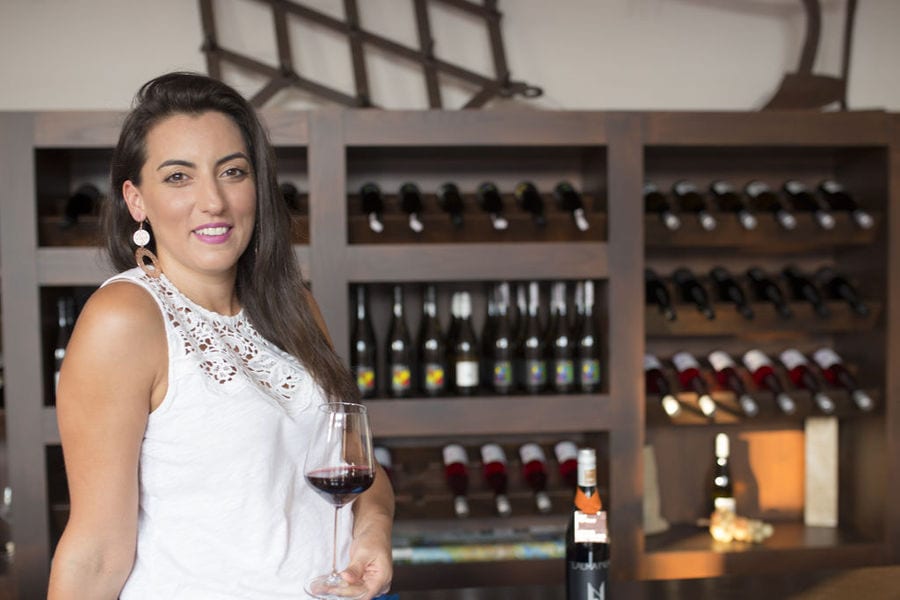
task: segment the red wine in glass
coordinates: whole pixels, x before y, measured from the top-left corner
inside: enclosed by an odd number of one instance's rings
[[[341,467],[317,469],[307,473],[306,478],[311,485],[324,497],[338,507],[343,506],[353,500],[361,493],[370,487],[374,480],[375,474],[373,469],[351,466],[349,467]]]

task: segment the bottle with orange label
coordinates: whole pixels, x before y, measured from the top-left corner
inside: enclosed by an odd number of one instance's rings
[[[566,600],[594,600],[598,598],[605,598],[609,569],[609,544],[606,513],[602,508],[602,504],[597,487],[596,468],[596,451],[591,448],[581,448],[578,452],[577,463],[578,481],[574,502],[574,508],[566,533]]]

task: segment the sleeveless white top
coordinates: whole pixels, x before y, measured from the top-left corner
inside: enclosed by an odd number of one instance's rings
[[[304,480],[303,465],[312,430],[312,413],[325,397],[316,383],[295,358],[262,337],[243,314],[224,316],[202,308],[180,293],[164,275],[154,280],[136,268],[110,278],[106,283],[125,280],[140,285],[154,297],[162,312],[168,343],[168,390],[160,406],[150,414],[141,447],[139,470],[139,511],[136,554],[133,569],[121,593],[120,599],[264,600],[305,598],[304,583],[311,577],[330,572],[334,508]],[[351,510],[343,509],[340,516],[339,569],[346,561],[352,518]]]

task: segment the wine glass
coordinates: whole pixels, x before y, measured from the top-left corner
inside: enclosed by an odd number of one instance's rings
[[[338,520],[340,508],[349,504],[361,493],[370,487],[375,477],[371,434],[365,406],[353,403],[332,402],[318,406],[316,426],[306,460],[304,472],[308,482],[335,507],[332,564],[331,573],[313,578],[307,583],[306,591],[314,597],[327,600],[343,600],[360,598],[368,592],[362,584],[352,584],[343,579],[336,569]]]

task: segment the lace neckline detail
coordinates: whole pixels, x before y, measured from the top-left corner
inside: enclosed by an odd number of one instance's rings
[[[161,273],[159,278],[164,284],[165,289],[168,293],[176,296],[192,310],[211,320],[232,324],[245,319],[243,305],[235,315],[225,315],[206,308],[198,304],[192,300],[179,289],[172,281],[168,279],[164,273]]]

